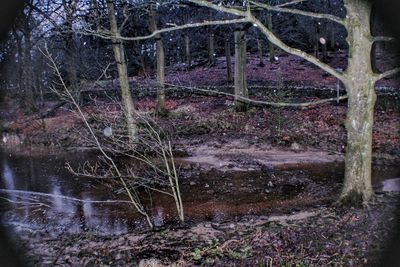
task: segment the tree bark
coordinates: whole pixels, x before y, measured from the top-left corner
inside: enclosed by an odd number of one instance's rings
[[[258,66],[263,67],[265,66],[263,59],[263,48],[262,43],[260,38],[257,38],[257,46],[258,50],[259,62]]]
[[[215,63],[215,52],[214,39],[214,35],[212,32],[209,36],[208,47],[208,61],[210,65],[214,65]]]
[[[236,30],[234,34],[235,38],[235,74],[234,72],[235,78],[234,84],[235,102],[235,109],[239,111],[246,111],[249,105],[239,98],[244,97],[248,98],[248,92],[246,74],[246,34],[244,30]]]
[[[348,96],[348,110],[346,122],[347,136],[347,144],[345,158],[345,173],[344,184],[340,199],[340,203],[353,205],[355,204],[366,203],[372,199],[374,195],[372,188],[371,175],[372,153],[372,131],[374,116],[374,107],[376,100],[376,95],[374,87],[376,82],[371,64],[371,55],[372,39],[369,20],[371,8],[368,1],[358,0],[344,0],[347,11],[346,28],[348,32],[347,40],[351,56],[349,59],[348,67],[345,73],[345,84]]]
[[[225,52],[226,61],[227,75],[227,81],[228,83],[232,82],[232,75],[231,58],[231,44],[229,36],[230,35],[226,35],[224,40]]]
[[[64,36],[66,47],[65,45],[66,51],[65,49],[66,54],[68,69],[69,90],[73,93],[72,94],[78,103],[80,102],[80,94],[79,90],[75,56],[76,58],[76,47],[74,38],[73,27],[73,16],[75,12],[75,5],[78,4],[74,1],[69,1],[63,0],[63,6],[66,14],[65,29],[65,36]]]
[[[124,48],[120,35],[115,14],[114,4],[112,0],[107,0],[107,4],[108,14],[110,22],[110,29],[112,36],[112,44],[115,58],[117,65],[118,72],[121,91],[122,101],[129,137],[132,142],[137,138],[137,132],[136,121],[134,117],[135,111],[133,102],[129,86],[129,82],[128,78],[126,60],[125,62]]]
[[[271,63],[275,62],[275,48],[272,42],[269,42],[269,59]],[[273,27],[272,19],[272,15],[269,13],[267,14],[268,28],[271,32]]]
[[[314,37],[313,35],[314,43],[314,56],[317,58],[319,58],[319,26],[317,22],[315,23],[314,32]]]
[[[163,114],[166,112],[165,103],[165,54],[163,42],[160,34],[155,35],[156,45],[156,52],[157,60],[156,58],[157,72],[157,84],[158,82],[156,113],[159,114]],[[154,4],[151,4],[150,11],[150,27],[153,32],[157,30],[157,16]]]
[[[26,19],[23,31],[24,40],[24,44],[23,48],[24,52],[23,59],[23,64],[22,68],[23,72],[23,81],[24,100],[24,105],[26,109],[30,112],[36,110],[35,95],[35,84],[33,79],[35,78],[33,67],[33,63],[31,55],[32,48],[31,37],[31,30],[28,23],[28,17]]]
[[[185,35],[185,53],[187,69],[189,70],[191,67],[191,58],[190,43],[190,39],[188,35]]]

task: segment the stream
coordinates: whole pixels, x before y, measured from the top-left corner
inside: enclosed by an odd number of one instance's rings
[[[60,233],[64,232],[73,233],[91,231],[101,234],[120,234],[136,230],[146,230],[146,222],[142,216],[136,212],[121,190],[116,190],[105,183],[92,179],[75,177],[65,169],[66,161],[76,167],[89,159],[95,159],[97,155],[87,152],[68,152],[34,155],[15,153],[0,149],[0,199],[3,224],[17,230],[25,230],[29,231],[42,230]],[[264,170],[234,170],[222,172],[217,170],[192,172],[189,168],[181,179],[185,217],[188,222],[209,220],[219,222],[229,220],[238,220],[241,216],[260,215],[306,206],[327,202],[333,198],[340,188],[343,176],[343,163],[339,162],[293,165],[278,171],[276,175],[292,181],[287,183],[281,182],[274,186],[271,174]],[[151,198],[144,194],[144,205],[149,208],[154,225],[160,227],[178,222],[173,198],[155,192]],[[400,191],[400,168],[396,166],[374,166],[373,173],[374,188],[378,191]],[[314,192],[318,192],[321,185],[331,188],[316,195],[316,201],[309,200]],[[305,176],[310,182],[305,184],[300,181]]]

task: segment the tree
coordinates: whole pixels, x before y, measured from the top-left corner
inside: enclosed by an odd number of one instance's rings
[[[247,110],[248,104],[240,100],[243,97],[248,98],[248,93],[246,73],[246,33],[245,28],[241,27],[236,29],[234,33],[235,47],[235,58],[234,81],[235,105],[235,109],[239,111],[243,111]]]
[[[161,35],[157,34],[155,37],[156,45],[156,59],[157,79],[158,85],[157,96],[157,100],[156,113],[161,114],[166,113],[165,102],[165,54],[163,42]],[[151,1],[150,6],[150,29],[152,32],[157,31],[158,27],[157,26],[157,18],[156,3]]]
[[[204,0],[188,0],[191,2],[217,10],[245,18],[258,27],[271,43],[288,53],[301,57],[327,72],[342,81],[348,94],[348,110],[346,122],[347,136],[347,144],[345,156],[345,171],[344,184],[340,198],[340,204],[353,204],[368,203],[374,196],[371,181],[372,147],[372,134],[374,106],[376,100],[375,83],[379,80],[399,72],[399,67],[383,73],[374,73],[371,67],[371,47],[374,42],[391,39],[384,37],[371,37],[370,24],[371,5],[368,1],[358,0],[344,0],[344,4],[348,14],[343,18],[328,14],[311,12],[287,7],[288,5],[302,1],[294,1],[274,6],[256,1],[245,1],[245,8],[241,9],[220,5]],[[314,56],[285,44],[267,27],[257,18],[252,14],[251,7],[263,8],[269,11],[295,14],[333,21],[345,27],[348,33],[347,42],[349,46],[348,68],[343,73],[324,63]]]
[[[229,84],[232,80],[232,76],[231,61],[231,40],[230,42],[231,36],[228,34],[226,34],[224,40],[224,45],[226,61],[227,75],[227,81]]]
[[[129,137],[133,140],[136,138],[137,132],[136,122],[134,116],[135,110],[130,90],[127,68],[124,49],[123,42],[120,37],[120,31],[118,27],[113,0],[107,0],[107,5],[108,15],[110,23],[110,29],[111,37],[115,60],[117,65],[119,79],[120,85],[121,90],[122,100],[127,127],[129,133]]]
[[[77,0],[62,0],[62,4],[65,11],[65,27],[64,31],[65,37],[64,36],[66,47],[66,54],[68,66],[68,74],[70,86],[70,90],[79,102],[79,92],[76,62],[76,46],[74,38],[74,33],[73,29],[74,17],[77,10],[77,6],[78,2]]]

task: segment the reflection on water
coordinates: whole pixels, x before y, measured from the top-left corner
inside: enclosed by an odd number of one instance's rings
[[[12,171],[9,166],[7,161],[3,160],[3,169],[2,176],[5,184],[5,188],[8,189],[14,190],[15,189],[14,176]]]
[[[73,166],[90,159],[94,159],[94,155],[83,153],[62,154],[42,156],[18,156],[0,151],[1,165],[0,197],[7,200],[0,206],[3,214],[3,223],[14,226],[15,228],[44,229],[63,232],[77,233],[90,230],[98,233],[113,234],[125,233],[135,229],[142,229],[147,226],[144,219],[122,196],[94,180],[77,178],[68,173],[64,167],[66,162],[70,162]],[[224,183],[240,186],[247,185],[249,180],[254,181],[254,188],[262,188],[266,182],[262,171],[246,173],[242,172],[229,174],[229,182],[222,179],[215,179],[215,173],[211,172],[202,177],[204,184],[189,185],[184,188],[183,196],[186,220],[202,220],[207,219],[219,222],[235,216],[250,214],[264,214],[267,210],[275,205],[273,197],[267,194],[242,192],[233,188],[223,194],[212,193],[218,186],[223,187]],[[174,202],[169,196],[155,194],[151,200],[145,200],[144,205],[151,208],[152,219],[155,226],[160,227],[168,223],[176,221],[177,216]],[[291,168],[302,168],[312,175],[325,182],[336,182],[343,177],[343,164],[328,165],[292,166]],[[374,176],[376,181],[400,176],[399,168],[385,168],[381,170],[375,169]],[[383,190],[400,186],[400,181],[388,181],[381,186]],[[295,195],[286,198],[294,197],[290,205],[296,204]],[[107,202],[107,200],[125,200],[121,202]],[[217,185],[213,184],[217,180]]]
[[[154,216],[154,226],[159,227],[163,225],[164,225],[164,211],[162,207],[156,207],[156,214],[152,216]]]

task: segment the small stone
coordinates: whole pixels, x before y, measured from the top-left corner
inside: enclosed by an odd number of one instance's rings
[[[207,184],[206,183],[205,188],[209,188],[211,186]]]
[[[298,143],[295,142],[291,144],[291,149],[297,151],[298,151],[302,148],[301,147]]]
[[[111,137],[113,134],[112,128],[110,127],[106,127],[103,131],[104,136],[109,137]]]
[[[192,181],[191,183],[190,181],[190,186],[194,186],[196,183]]]

